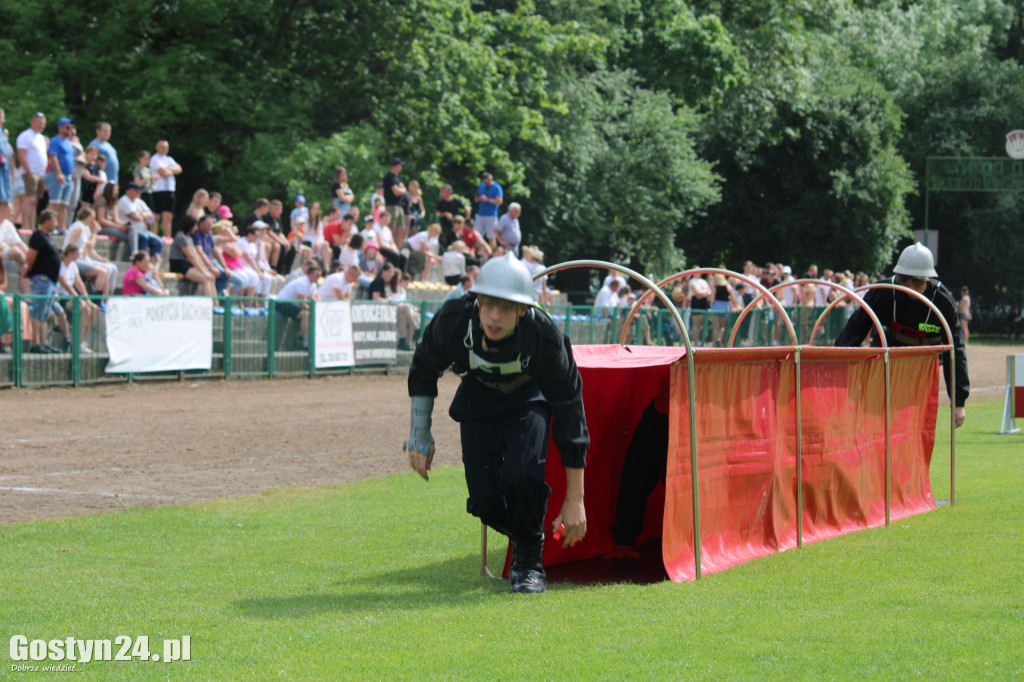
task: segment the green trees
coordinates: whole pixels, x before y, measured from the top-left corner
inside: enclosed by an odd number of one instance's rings
[[[326,201],[334,165],[346,165],[358,197],[369,196],[393,154],[407,159],[406,177],[420,179],[430,206],[442,181],[470,196],[481,170],[489,169],[524,208],[524,235],[554,258],[626,256],[660,274],[696,262],[737,267],[747,258],[879,270],[924,216],[923,169],[928,154],[998,155],[1024,104],[1020,63],[1021,3],[870,0],[526,0],[517,2],[462,0],[217,0],[139,1],[129,4],[26,0],[0,5],[0,52],[4,65],[0,97],[14,135],[35,110],[75,116],[84,137],[97,119],[111,120],[126,171],[138,150],[166,137],[185,169],[181,192],[214,187],[243,209],[258,195],[287,196],[299,190]],[[1010,237],[1020,210],[1015,196],[994,204],[977,197],[932,197],[931,213],[942,232],[942,272],[947,279],[974,282],[980,229]],[[983,286],[1018,291],[1024,286],[1015,275]],[[1000,252],[1020,261],[1012,245]]]

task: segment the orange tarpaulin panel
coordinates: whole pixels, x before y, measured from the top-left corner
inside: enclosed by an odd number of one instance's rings
[[[797,443],[796,356],[794,347],[751,349],[701,349],[695,353],[695,373],[702,573],[713,572],[797,545]],[[666,455],[666,482],[652,493],[638,544],[660,536],[664,566],[673,581],[695,578],[687,367],[681,348],[604,346],[578,346],[573,350],[583,379],[583,395],[591,441],[585,478],[588,533],[583,542],[566,550],[557,542],[546,542],[543,561],[547,567],[599,557],[612,548],[617,495],[626,453],[640,418],[667,379],[670,383],[669,446]],[[879,349],[802,348],[801,367],[803,538],[806,543],[885,523],[885,365]],[[936,349],[891,349],[891,518],[898,519],[935,508],[927,474],[935,435],[939,370]],[[552,488],[546,523],[548,533],[565,497],[565,474],[552,441],[547,466],[547,479]]]
[[[702,573],[715,572],[752,559],[796,546],[796,444],[795,355],[764,350],[698,351],[695,364]],[[804,542],[814,541],[885,523],[885,368],[877,349],[801,349],[802,471]],[[892,349],[891,354],[891,517],[900,518],[935,508],[928,477],[937,408],[938,361],[935,349]],[[663,552],[666,569],[674,581],[695,578],[690,455],[689,403],[685,363],[673,366],[670,435]]]

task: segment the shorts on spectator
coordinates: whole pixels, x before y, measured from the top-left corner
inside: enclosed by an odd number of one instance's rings
[[[301,310],[298,305],[292,302],[286,301],[278,301],[276,305],[277,311],[287,318],[297,318]]]
[[[53,297],[56,287],[56,283],[51,280],[46,275],[40,274],[30,277],[31,285],[30,293],[44,298],[34,298],[29,301],[30,315],[33,319],[43,321],[48,319],[54,303]]]
[[[26,191],[25,186],[24,175],[16,175],[14,181],[12,185],[12,193],[13,197],[17,197],[25,195]]]
[[[46,188],[44,177],[26,172],[23,177],[25,189],[25,195],[30,198],[41,198]]]
[[[478,215],[475,222],[475,227],[485,239],[496,239],[495,230],[498,220],[498,216],[480,216]]]
[[[169,262],[169,268],[172,273],[176,273],[184,276],[192,268],[192,264],[188,260],[172,259]]]
[[[59,182],[54,172],[50,170],[45,177],[45,185],[49,195],[51,204],[55,204],[68,205],[73,188],[73,184],[67,176],[64,183]]]
[[[385,210],[391,217],[391,223],[392,229],[396,229],[399,227],[405,228],[405,215],[403,207],[400,205],[389,205],[385,204]]]
[[[157,214],[166,212],[173,213],[175,208],[176,202],[175,193],[171,191],[158,191],[152,193],[152,206],[154,214]]]
[[[407,263],[407,272],[414,279],[420,275],[426,268],[426,255],[421,252],[417,252],[409,255]]]

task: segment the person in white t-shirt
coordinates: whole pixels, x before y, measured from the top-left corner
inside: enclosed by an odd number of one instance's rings
[[[118,267],[99,254],[95,249],[96,235],[100,232],[95,212],[92,208],[85,206],[78,211],[75,222],[71,224],[64,236],[63,249],[73,245],[78,249],[76,267],[84,278],[91,281],[94,289],[105,296],[110,296],[118,279]]]
[[[182,173],[182,168],[169,154],[169,143],[165,140],[159,140],[156,144],[156,153],[151,156],[149,167],[156,178],[153,184],[153,211],[160,216],[160,235],[171,236],[171,220],[175,206],[176,176]]]
[[[12,211],[10,202],[0,199],[0,253],[3,257],[0,261],[0,266],[7,268],[13,262],[20,271],[20,265],[24,263],[28,250],[27,246],[21,238],[10,219]]]
[[[23,174],[25,193],[22,205],[22,228],[35,230],[38,201],[46,191],[45,178],[48,162],[48,139],[42,134],[47,123],[44,113],[38,112],[32,116],[30,127],[18,135],[16,142],[19,166]]]
[[[245,271],[250,284],[253,288],[255,296],[268,297],[273,281],[273,277],[269,270],[269,265],[266,269],[260,264],[266,260],[263,254],[263,248],[261,230],[266,230],[266,224],[262,221],[257,221],[244,229],[244,237],[239,238],[236,243],[241,253],[241,257],[245,265]]]
[[[321,274],[321,269],[318,264],[314,263],[309,266],[305,276],[296,278],[285,285],[277,295],[277,309],[285,318],[298,318],[300,322],[303,349],[308,349],[308,330],[310,309],[307,301],[319,299],[317,283]]]
[[[407,272],[414,278],[421,275],[422,281],[428,281],[432,264],[442,262],[439,253],[439,239],[441,232],[441,226],[438,222],[429,225],[425,231],[421,230],[407,239],[406,245],[411,253],[408,259]]]
[[[342,271],[335,272],[324,279],[318,290],[319,299],[323,301],[340,300],[352,300],[352,290],[357,284],[361,272],[358,266],[354,265]]]
[[[81,276],[77,262],[79,255],[79,248],[72,244],[65,247],[62,253],[62,262],[58,282],[60,295],[78,298],[80,319],[80,339],[79,348],[81,353],[89,355],[93,352],[86,343],[85,339],[96,322],[99,312],[99,306],[88,298],[88,291]],[[68,300],[65,306],[69,316],[73,314],[74,306],[74,300]]]

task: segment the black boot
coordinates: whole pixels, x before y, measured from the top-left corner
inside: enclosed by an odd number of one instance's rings
[[[509,577],[512,591],[519,593],[541,593],[546,591],[546,575],[542,563],[543,537],[539,540],[529,544],[513,541],[513,554]]]

